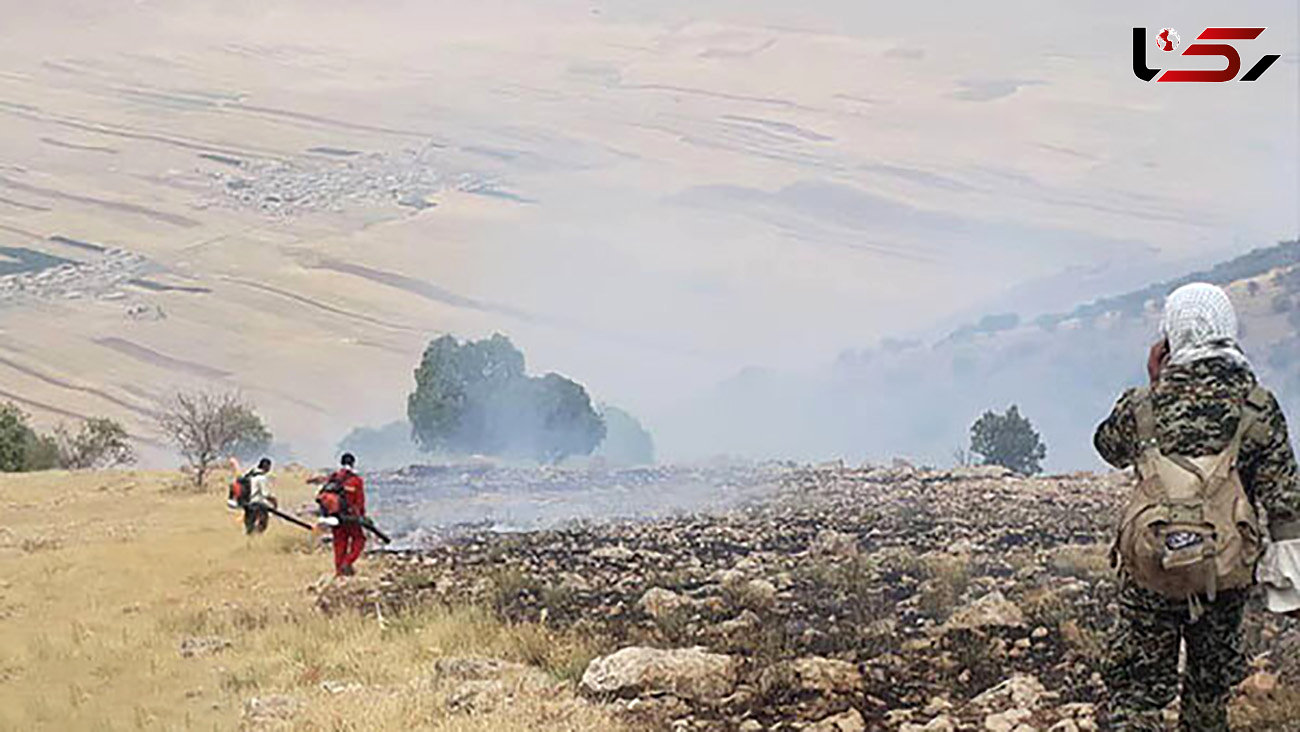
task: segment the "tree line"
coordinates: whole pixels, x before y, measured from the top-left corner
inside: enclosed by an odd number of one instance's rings
[[[414,447],[427,454],[476,454],[529,459],[552,463],[574,455],[591,455],[600,445],[620,462],[646,463],[654,461],[653,438],[631,414],[610,405],[595,406],[583,385],[556,373],[528,376],[524,356],[507,337],[497,334],[479,341],[464,341],[445,335],[430,342],[414,372],[415,389],[407,396],[407,421],[376,430],[360,428],[344,439],[342,447],[377,453],[405,433]],[[273,434],[251,404],[235,392],[193,391],[174,393],[156,417],[157,428],[185,460],[196,486],[202,486],[213,468],[230,455],[248,461],[268,452]],[[42,435],[31,426],[27,415],[13,404],[0,405],[0,472],[101,468],[131,464],[137,459],[124,426],[102,416],[84,420],[75,431],[62,424]],[[1001,465],[1024,475],[1039,473],[1047,448],[1032,425],[1013,404],[1003,415],[988,410],[971,427],[969,448],[955,451],[958,464],[969,464],[977,454],[984,464]]]

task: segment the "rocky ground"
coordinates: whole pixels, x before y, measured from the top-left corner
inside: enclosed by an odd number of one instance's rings
[[[1115,582],[1105,554],[1113,512],[1128,478],[1121,474],[1020,478],[990,467],[929,472],[901,464],[890,468],[801,468],[784,471],[779,491],[723,513],[628,522],[595,523],[517,534],[471,532],[441,545],[395,554],[378,583],[351,583],[320,596],[321,609],[332,612],[356,606],[392,614],[429,602],[487,604],[507,619],[536,621],[596,638],[605,653],[589,662],[578,686],[585,696],[651,728],[862,730],[1084,730],[1099,728],[1100,668]],[[1262,709],[1284,705],[1287,685],[1297,677],[1300,636],[1293,621],[1255,611],[1247,628],[1254,673],[1244,685],[1237,719],[1254,729],[1277,729],[1279,722]]]

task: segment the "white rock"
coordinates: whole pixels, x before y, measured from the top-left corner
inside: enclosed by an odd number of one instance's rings
[[[700,700],[717,699],[728,695],[735,686],[737,679],[737,661],[728,655],[709,653],[700,648],[684,648],[665,650],[643,647],[627,647],[607,656],[596,658],[588,666],[581,680],[581,687],[586,693],[631,696],[646,694],[671,694],[684,699]]]

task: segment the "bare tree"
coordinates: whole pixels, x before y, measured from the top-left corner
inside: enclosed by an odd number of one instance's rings
[[[959,446],[952,451],[952,456],[955,466],[961,468],[969,467],[974,464],[975,459],[969,450]]]
[[[161,431],[178,449],[194,473],[195,486],[201,488],[208,473],[216,462],[224,456],[250,457],[267,449],[271,440],[271,434],[253,408],[234,392],[193,391],[175,393],[157,420]]]

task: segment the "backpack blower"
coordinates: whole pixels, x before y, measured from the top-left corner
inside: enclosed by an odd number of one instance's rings
[[[374,535],[384,544],[391,543],[391,538],[378,528],[369,517],[353,515],[350,510],[342,485],[332,481],[326,483],[317,494],[316,500],[321,516],[320,525],[332,527],[344,524],[357,524]]]
[[[232,509],[241,509],[248,510],[251,493],[251,472],[241,473],[237,459],[231,457],[231,463],[237,473],[237,477],[232,482],[229,488],[227,506]],[[291,515],[279,510],[277,504],[260,502],[257,507],[271,514],[298,526],[313,531],[313,526]]]

